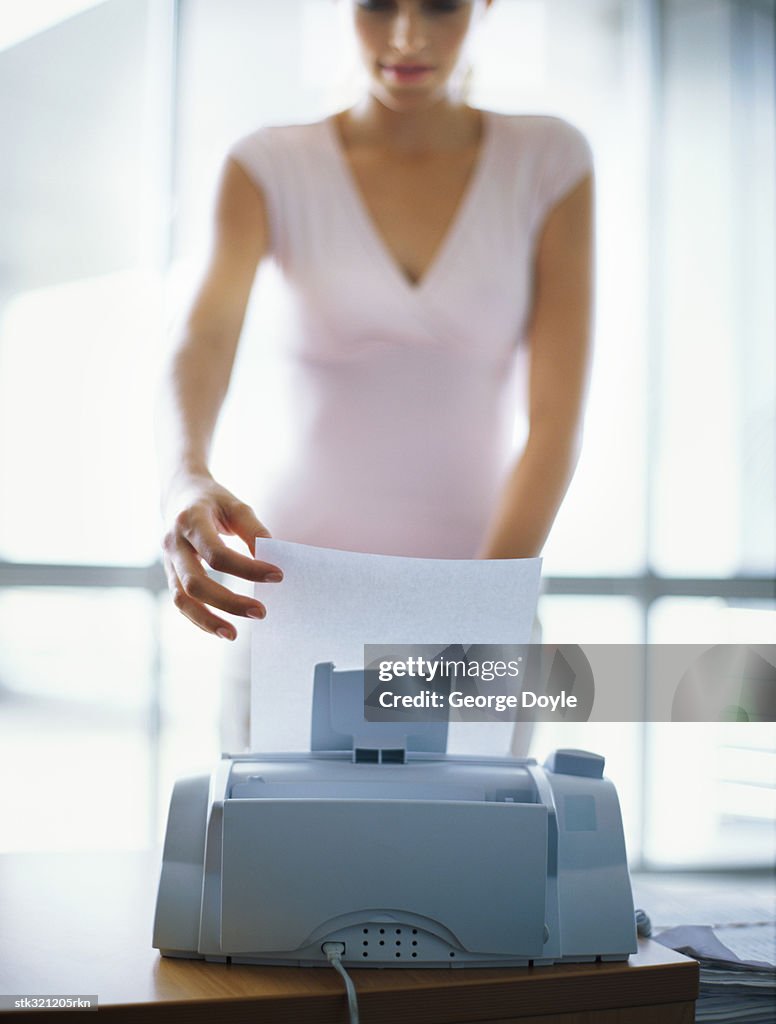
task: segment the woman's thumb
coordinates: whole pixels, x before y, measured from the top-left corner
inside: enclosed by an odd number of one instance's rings
[[[255,539],[259,537],[268,538],[272,535],[256,516],[252,508],[244,502],[236,501],[228,508],[229,525],[235,535],[239,537],[250,550],[251,556],[255,556]]]

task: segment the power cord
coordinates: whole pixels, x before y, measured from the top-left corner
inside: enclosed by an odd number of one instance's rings
[[[651,936],[652,928],[651,921],[647,913],[641,909],[635,909],[635,917],[637,932],[638,935],[642,937],[647,937]]]
[[[350,1024],[359,1024],[359,1014],[356,990],[352,980],[340,961],[345,952],[345,944],[341,942],[327,942],[321,948],[331,965],[343,979],[345,984],[348,1000],[349,1018]],[[640,936],[647,937],[651,935],[651,922],[649,916],[641,909],[636,909],[635,916],[637,931]]]
[[[350,1024],[359,1024],[359,1014],[356,990],[352,980],[342,964],[341,959],[345,952],[345,944],[341,942],[327,942],[322,945],[322,950],[331,965],[344,980],[348,1001],[349,1018]]]

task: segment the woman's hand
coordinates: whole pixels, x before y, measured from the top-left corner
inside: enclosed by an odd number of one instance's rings
[[[267,610],[259,601],[235,593],[209,577],[205,567],[255,582],[280,582],[283,572],[276,566],[235,552],[220,539],[222,534],[237,535],[254,554],[256,537],[270,537],[269,533],[250,508],[206,474],[185,477],[167,498],[170,524],[163,541],[164,563],[169,587],[176,607],[201,629],[229,640],[235,640],[236,631],[233,625],[211,611],[210,607],[248,618],[264,618]]]
[[[252,581],[274,581],[283,578],[278,567],[253,559],[255,538],[270,535],[251,509],[214,481],[207,469],[207,457],[215,425],[228,388],[249,294],[258,264],[266,253],[269,239],[264,199],[247,174],[234,160],[225,161],[217,197],[211,253],[206,269],[186,316],[161,385],[157,410],[157,442],[165,517],[168,527],[163,543],[165,568],[173,599],[179,610],[203,630],[233,641],[237,635],[234,626],[209,609],[220,609],[234,615],[263,618],[266,612],[262,603],[235,593],[210,578],[205,567]],[[248,547],[251,557],[236,553],[222,541],[221,534],[238,535]]]

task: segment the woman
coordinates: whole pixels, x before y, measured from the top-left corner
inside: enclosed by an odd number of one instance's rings
[[[525,557],[539,554],[570,480],[578,454],[589,353],[592,182],[589,149],[578,131],[556,118],[507,116],[471,108],[458,88],[471,36],[493,0],[342,0],[350,9],[369,88],[358,104],[318,123],[259,130],[233,146],[221,175],[210,263],[188,314],[166,386],[160,428],[166,533],[163,558],[176,607],[202,629],[233,641],[236,627],[218,613],[263,619],[264,605],[210,579],[203,565],[246,580],[270,583],[282,580],[282,569],[229,549],[221,535],[235,534],[253,551],[257,535],[383,553],[448,557]],[[292,289],[297,308],[287,350],[296,370],[303,444],[262,517],[214,480],[208,468],[209,443],[228,384],[256,267],[269,254],[278,262]],[[519,458],[510,465],[513,424],[519,400],[512,370],[522,341],[530,354],[527,398],[528,436]]]

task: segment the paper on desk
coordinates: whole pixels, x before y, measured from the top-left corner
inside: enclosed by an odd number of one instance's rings
[[[731,928],[716,931],[709,927],[684,925],[669,929],[654,936],[658,942],[675,950],[686,953],[700,960],[726,968],[772,970],[776,967],[772,942],[772,931],[769,926],[740,926],[736,932]],[[763,959],[744,959],[740,954],[762,956]],[[718,931],[723,931],[727,945],[722,942]],[[769,928],[767,936],[760,931],[763,927]],[[738,950],[734,952],[730,945],[738,945]]]
[[[718,939],[743,962],[747,964],[759,963],[768,967],[772,970],[776,970],[776,928],[771,924],[756,925],[716,928],[715,933]]]
[[[253,625],[251,683],[251,746],[254,751],[309,751],[313,671],[318,662],[333,662],[340,670],[362,668],[364,644],[519,644],[529,642],[536,611],[541,560],[477,560],[425,559],[348,552],[257,538],[256,556],[281,567],[285,577],[281,584],[256,584],[256,596],[267,608],[267,618]],[[451,727],[447,749],[464,753],[507,753],[513,723],[464,723]]]

